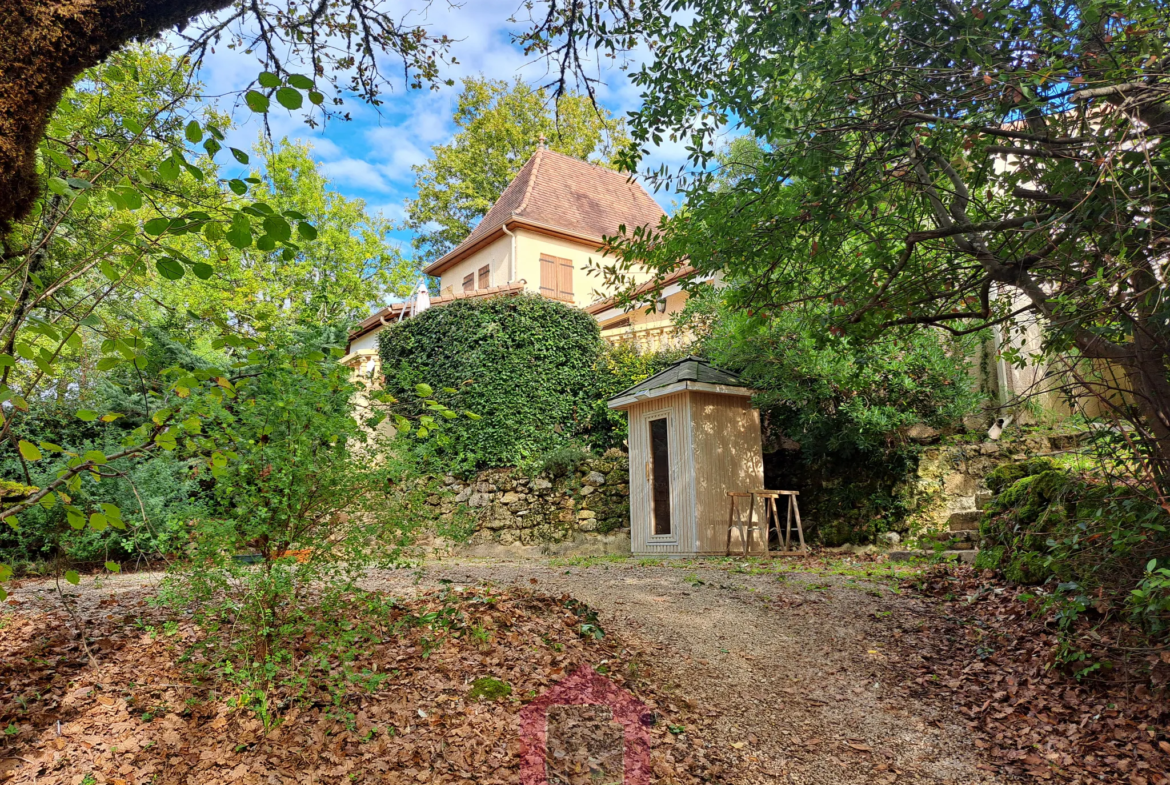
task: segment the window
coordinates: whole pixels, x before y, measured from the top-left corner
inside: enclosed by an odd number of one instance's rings
[[[541,269],[540,274],[540,293],[548,297],[573,301],[573,264],[571,259],[554,257],[543,253],[540,258]]]
[[[482,266],[478,272],[478,289],[484,289],[489,288],[490,282],[490,266]]]
[[[475,273],[470,273],[464,277],[462,287],[464,292],[469,292],[474,290],[475,282]]]
[[[652,524],[654,536],[671,535],[670,482],[669,449],[668,440],[668,421],[664,418],[651,420],[649,424],[650,436],[650,465]]]

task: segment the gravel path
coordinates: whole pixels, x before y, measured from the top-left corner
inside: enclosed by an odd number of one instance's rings
[[[728,772],[728,783],[796,783],[846,785],[853,783],[1004,783],[983,766],[961,720],[940,707],[909,702],[895,684],[901,675],[889,665],[883,652],[896,637],[931,623],[936,613],[927,603],[891,592],[894,582],[807,571],[792,564],[738,572],[716,565],[641,565],[633,560],[567,565],[551,562],[459,561],[430,562],[423,570],[372,573],[368,586],[404,594],[442,581],[528,585],[548,593],[572,595],[599,610],[601,624],[648,653],[650,672],[710,718],[717,742],[734,745],[757,758],[746,771]]]

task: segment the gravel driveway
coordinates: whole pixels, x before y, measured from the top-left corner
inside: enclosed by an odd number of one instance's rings
[[[896,595],[896,580],[811,570],[791,563],[737,567],[699,562],[648,564],[629,559],[615,562],[453,560],[429,562],[423,570],[379,572],[370,576],[369,587],[404,593],[435,586],[440,581],[528,585],[548,593],[572,595],[599,610],[602,625],[647,652],[652,676],[674,689],[696,710],[708,715],[717,744],[729,744],[749,754],[746,770],[728,773],[728,783],[963,783],[1004,782],[984,767],[960,719],[943,707],[909,701],[897,686],[901,676],[882,653],[897,638],[931,623],[937,612],[922,600]]]

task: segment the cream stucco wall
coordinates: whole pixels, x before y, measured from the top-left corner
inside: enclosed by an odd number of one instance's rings
[[[509,259],[511,246],[510,237],[504,235],[474,253],[441,274],[441,293],[461,292],[465,276],[472,273],[476,275],[475,287],[479,289],[478,270],[486,264],[491,267],[489,286],[500,286],[509,282]],[[524,278],[523,274],[517,277]]]
[[[587,269],[590,265],[599,266],[611,263],[611,258],[598,252],[595,245],[590,242],[579,242],[553,237],[523,229],[517,229],[518,277],[527,280],[529,289],[539,292],[540,280],[540,258],[541,254],[572,260],[574,269],[573,288],[574,304],[582,308],[610,293],[600,291],[604,288],[600,276],[589,274]],[[633,276],[640,282],[648,277],[644,272]]]
[[[513,230],[516,238],[516,263],[515,280],[524,280],[528,291],[540,293],[540,258],[542,254],[572,260],[574,269],[573,287],[574,303],[577,307],[583,307],[612,292],[601,292],[602,282],[599,276],[590,275],[587,268],[592,264],[601,265],[610,263],[609,257],[598,253],[593,242],[567,240],[518,227]],[[462,292],[463,277],[474,272],[478,289],[478,270],[486,264],[492,268],[490,286],[498,286],[509,283],[510,268],[511,238],[504,235],[447,270],[441,274],[441,293]],[[650,278],[647,273],[637,272],[633,276],[638,284]]]

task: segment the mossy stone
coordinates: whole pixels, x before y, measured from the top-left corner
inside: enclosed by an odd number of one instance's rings
[[[467,697],[469,701],[481,700],[494,701],[508,697],[512,692],[512,686],[504,681],[491,677],[482,677],[473,681]]]

